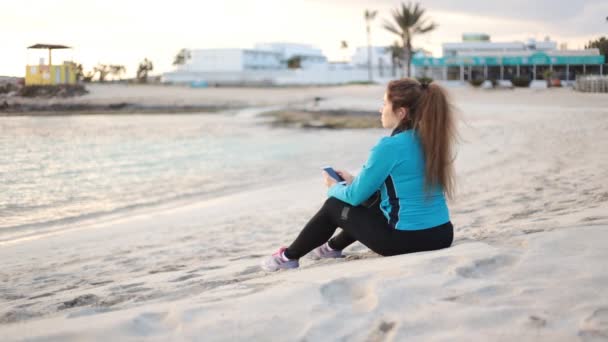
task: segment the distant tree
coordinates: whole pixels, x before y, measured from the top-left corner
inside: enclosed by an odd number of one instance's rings
[[[122,75],[125,73],[126,73],[126,67],[123,65],[111,65],[109,66],[110,70],[110,74],[115,77],[116,77],[120,80]]]
[[[141,62],[138,67],[137,74],[137,80],[141,83],[146,83],[148,78],[148,73],[153,70],[153,65],[151,61],[146,58]]]
[[[425,10],[419,6],[419,3],[415,3],[413,6],[411,2],[406,5],[402,3],[400,8],[394,9],[392,13],[393,22],[385,21],[383,27],[390,32],[400,37],[402,41],[406,63],[407,71],[406,76],[411,77],[411,63],[413,55],[412,43],[412,39],[415,35],[427,33],[435,29],[438,25],[432,22],[427,24],[427,18],[423,18]]]
[[[392,45],[386,48],[386,52],[388,52],[391,56],[392,69],[392,73],[393,77],[396,77],[396,70],[397,68],[401,69],[403,64],[404,54],[404,50],[403,48],[398,41],[395,41]]]
[[[93,71],[89,71],[85,73],[82,78],[83,81],[89,83],[87,82],[92,82],[93,79],[95,75],[95,72]]]
[[[589,41],[589,42],[585,47],[586,49],[591,48],[597,48],[600,50],[600,54],[604,55],[606,59],[606,62],[608,62],[608,40],[607,38],[603,36],[603,37],[597,39],[593,41]]]
[[[191,55],[190,51],[184,48],[182,48],[177,54],[174,58],[173,65],[182,65],[186,64],[187,60],[191,59]]]
[[[341,41],[341,45],[340,43],[341,48],[344,52],[344,61],[347,62],[347,51],[349,46],[347,41]]]
[[[74,72],[77,83],[78,82],[84,79],[84,73],[82,64],[69,61],[71,62],[65,62],[67,63],[72,66],[71,67],[71,68]]]
[[[376,10],[371,11],[366,9],[364,13],[364,18],[366,22],[367,41],[368,45],[368,73],[369,81],[371,82],[373,81],[372,64],[372,58],[373,58],[372,54],[371,35],[371,30],[370,25],[372,20],[373,21],[377,14]]]
[[[98,74],[98,81],[100,82],[104,82],[107,76],[110,74],[111,70],[109,65],[103,64],[97,64],[99,65],[95,66],[93,70],[94,74]]]
[[[293,56],[287,60],[287,64],[289,69],[297,69],[301,68],[301,56]]]

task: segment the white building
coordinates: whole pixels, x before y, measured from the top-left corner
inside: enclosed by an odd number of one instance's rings
[[[188,50],[188,55],[185,64],[177,66],[176,72],[216,72],[254,70],[276,70],[282,68],[281,57],[279,53],[270,51],[241,49],[198,49],[194,50]]]
[[[544,41],[537,41],[534,39],[528,39],[527,43],[521,42],[490,42],[490,35],[475,33],[466,33],[462,35],[463,42],[446,43],[442,44],[443,52],[443,57],[465,56],[478,55],[504,55],[509,54],[520,55],[532,51],[551,51],[557,49],[557,43],[546,37]]]
[[[328,63],[321,50],[305,44],[283,43],[259,43],[252,49],[198,49],[188,50],[186,59],[184,64],[178,65],[174,71],[164,73],[162,77],[163,82],[180,83],[191,83],[195,82],[214,84],[275,84],[277,79],[290,79],[284,76],[294,73],[288,67],[289,62],[297,61],[299,65],[298,70],[314,70],[322,71],[328,69],[333,69]]]
[[[259,51],[269,51],[280,54],[281,61],[284,63],[284,67],[287,67],[287,63],[290,59],[298,57],[300,61],[300,67],[304,69],[326,64],[328,59],[323,54],[321,50],[307,44],[285,43],[259,43],[255,45],[255,49]]]
[[[258,70],[277,70],[286,69],[288,61],[292,58],[298,57],[300,60],[300,67],[305,69],[314,65],[327,63],[327,58],[322,54],[321,50],[308,45],[301,44],[279,43],[265,43],[256,45],[254,49],[200,49],[188,50],[188,55],[184,65],[178,65],[176,71],[201,72],[218,72],[235,71]]]

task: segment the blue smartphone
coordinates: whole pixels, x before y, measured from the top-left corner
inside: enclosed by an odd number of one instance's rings
[[[323,170],[328,173],[328,175],[341,184],[346,184],[346,182],[332,167],[328,166],[324,167],[323,166]]]

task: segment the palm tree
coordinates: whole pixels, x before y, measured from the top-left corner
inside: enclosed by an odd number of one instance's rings
[[[187,61],[187,60],[191,58],[190,50],[189,52],[186,48],[182,48],[174,58],[173,65],[184,65]]]
[[[147,82],[148,72],[153,70],[153,65],[151,61],[146,58],[139,65],[137,72],[137,79],[138,79],[140,83],[145,83]]]
[[[396,77],[396,71],[397,67],[401,68],[404,55],[404,50],[402,46],[400,45],[398,41],[395,41],[392,46],[386,47],[386,52],[390,53],[391,57],[392,67],[392,73],[393,77]]]
[[[385,29],[397,35],[402,39],[403,45],[407,68],[407,77],[411,76],[412,44],[412,39],[415,35],[429,32],[435,29],[438,25],[432,22],[427,24],[427,19],[423,17],[425,10],[419,6],[419,3],[415,3],[413,6],[411,2],[406,5],[402,3],[400,8],[393,9],[392,16],[395,23],[385,20],[384,25],[383,25]]]
[[[123,65],[110,65],[109,68],[109,73],[120,80],[122,75],[125,73],[126,73],[126,67]]]
[[[84,79],[84,73],[82,64],[71,61],[72,62],[66,62],[72,65],[72,70],[74,70],[76,80],[79,82]]]
[[[345,60],[343,61],[347,62],[347,53],[348,45],[347,41],[341,41],[341,50],[342,48],[344,52],[344,56]]]
[[[110,72],[110,66],[105,64],[98,64],[98,65],[94,67],[93,72],[99,74],[98,78],[99,82],[104,82],[106,78]]]
[[[377,10],[371,11],[366,9],[364,15],[364,16],[366,23],[367,38],[368,48],[368,70],[369,82],[373,82],[372,67],[372,57],[371,36],[370,23],[375,18],[377,14]]]

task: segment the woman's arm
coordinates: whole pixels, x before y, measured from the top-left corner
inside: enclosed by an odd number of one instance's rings
[[[370,197],[375,191],[379,189],[390,173],[396,161],[394,154],[394,148],[388,144],[387,138],[384,138],[372,149],[367,161],[363,167],[361,172],[353,179],[351,183],[347,185],[335,184],[328,189],[328,196],[337,198],[351,205],[356,206],[360,204]]]

